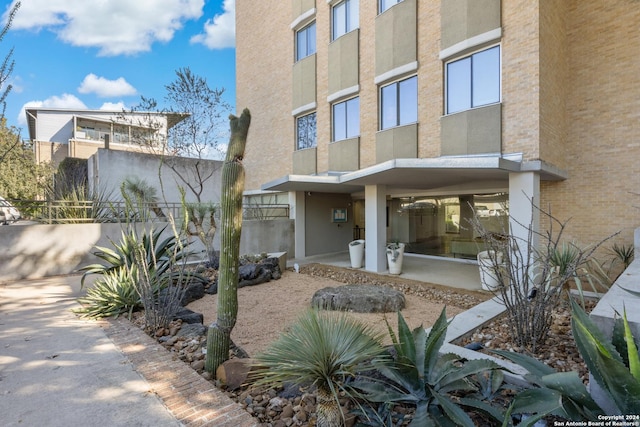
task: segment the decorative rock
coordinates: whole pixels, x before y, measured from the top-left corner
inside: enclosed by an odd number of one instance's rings
[[[212,282],[210,286],[205,290],[205,293],[213,295],[217,294],[218,287],[217,280],[213,282]]]
[[[405,307],[405,298],[403,293],[394,289],[383,286],[369,285],[344,285],[346,286],[324,288],[317,291],[312,298],[311,305],[322,309],[331,310],[350,311],[364,313],[397,312]]]
[[[191,363],[192,370],[193,369],[199,372],[203,370],[205,366],[205,361],[203,360],[198,360]]]
[[[292,418],[294,414],[293,406],[291,404],[287,404],[289,405],[284,406],[282,410],[281,417],[282,418]]]
[[[241,280],[238,284],[238,289],[246,286],[254,286],[263,283],[269,282],[272,277],[270,270],[262,269],[260,275],[254,278],[250,279]]]
[[[206,327],[201,324],[183,324],[181,328],[176,335],[176,337],[183,337],[189,339],[197,338],[201,336],[206,334]]]
[[[192,302],[202,298],[205,293],[204,285],[200,282],[196,282],[194,283],[190,283],[186,288],[183,296],[181,301],[181,305],[185,306]]]
[[[183,308],[179,309],[174,316],[174,320],[179,319],[188,324],[203,324],[204,319],[202,314],[193,311],[187,308],[183,307]],[[204,295],[204,288],[203,293]]]
[[[228,389],[235,390],[242,386],[246,382],[247,377],[255,362],[253,359],[240,359],[234,358],[226,361],[221,364],[216,371],[216,378],[227,386]]]
[[[254,279],[259,276],[262,272],[263,268],[260,264],[247,264],[239,266],[238,275],[240,281]]]

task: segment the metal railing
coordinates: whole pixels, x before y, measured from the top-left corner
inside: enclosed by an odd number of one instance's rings
[[[56,200],[52,201],[36,200],[12,200],[11,204],[20,210],[22,218],[45,224],[122,222],[133,221],[154,221],[159,222],[166,221],[170,218],[179,219],[183,217],[183,207],[181,203],[164,202],[152,203],[136,203],[132,206],[123,201],[76,201]],[[289,204],[270,204],[268,205],[252,205],[243,207],[243,220],[269,220],[289,217]],[[220,220],[220,211],[216,210],[215,219]]]
[[[290,214],[290,206],[287,204],[251,204],[243,206],[243,219],[250,220],[268,220],[282,218],[289,218]]]

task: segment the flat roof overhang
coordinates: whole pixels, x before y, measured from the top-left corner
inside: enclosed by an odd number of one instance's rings
[[[261,190],[280,191],[303,191],[335,193],[352,193],[360,191],[367,185],[385,185],[390,188],[424,190],[435,189],[478,182],[503,182],[508,186],[509,174],[521,172],[538,172],[542,180],[555,181],[567,179],[567,173],[542,161],[517,161],[498,156],[478,156],[476,157],[447,157],[420,159],[394,159],[363,169],[338,175],[288,175],[264,184]]]

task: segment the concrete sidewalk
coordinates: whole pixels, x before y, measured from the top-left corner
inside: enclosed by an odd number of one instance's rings
[[[76,299],[81,293],[78,275],[0,284],[0,426],[44,426],[48,427],[101,426],[255,426],[254,419],[184,363],[178,360],[139,329],[122,320],[97,322],[79,318],[70,311],[78,306]]]

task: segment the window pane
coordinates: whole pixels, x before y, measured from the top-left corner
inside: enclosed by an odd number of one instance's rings
[[[453,113],[471,108],[471,58],[466,58],[461,60],[447,64],[447,82],[446,86],[447,96],[447,114]]]
[[[306,38],[306,32],[305,30],[301,30],[296,33],[296,61],[297,61],[305,57],[306,47],[307,43]]]
[[[347,137],[346,106],[344,102],[334,105],[333,110],[333,117],[334,133],[333,140],[336,141],[346,139]]]
[[[413,77],[400,82],[399,83],[399,95],[400,99],[399,106],[399,125],[405,125],[405,124],[417,122],[417,77]]]
[[[346,26],[347,20],[347,6],[346,2],[343,2],[333,8],[333,38],[334,40],[338,38],[347,32]]]
[[[360,135],[360,129],[359,106],[359,97],[357,97],[348,101],[347,102],[347,110],[346,115],[347,119],[346,128],[347,126],[347,131],[346,138],[352,138]]]
[[[381,129],[386,129],[397,125],[397,85],[396,83],[386,86],[381,89]]]
[[[347,32],[355,29],[359,27],[359,0],[347,0],[348,12],[347,19],[348,17],[347,28]]]
[[[313,23],[307,27],[307,52],[306,56],[313,55],[316,51],[316,26],[315,22]]]
[[[380,13],[384,12],[385,11],[392,6],[398,3],[403,0],[380,0]]]
[[[500,101],[500,51],[498,46],[473,55],[472,60],[472,69],[473,107],[495,103]]]
[[[296,56],[295,60],[297,61],[315,53],[316,51],[316,28],[315,22],[296,32]]]

